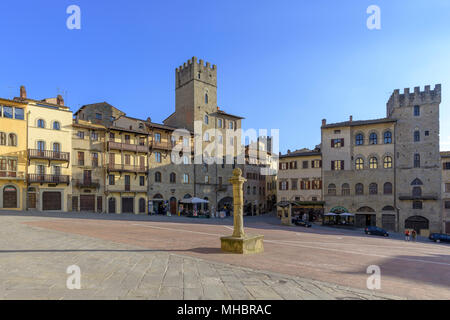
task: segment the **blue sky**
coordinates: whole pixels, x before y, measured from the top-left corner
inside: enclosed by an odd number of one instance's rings
[[[64,93],[67,103],[74,111],[84,104],[106,101],[133,116],[160,122],[174,111],[174,69],[193,56],[218,65],[218,105],[227,112],[244,116],[244,128],[280,129],[280,151],[314,146],[320,142],[321,119],[326,118],[328,122],[346,121],[351,114],[355,120],[385,117],[385,104],[393,89],[437,84],[443,84],[443,102],[441,106],[441,150],[450,150],[450,110],[447,92],[450,88],[450,0],[413,1],[348,0],[336,1],[189,0],[165,1],[123,0],[107,1],[99,0],[67,1],[63,0],[17,1],[5,0],[0,2],[0,34],[2,41],[1,60],[0,96],[8,98],[18,95],[20,85],[26,85],[29,98],[41,99]],[[381,8],[381,30],[367,30],[367,7],[373,3]],[[73,3],[81,8],[81,30],[68,30],[66,8]]]

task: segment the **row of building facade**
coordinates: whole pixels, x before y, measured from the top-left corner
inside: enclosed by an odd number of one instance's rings
[[[450,232],[450,153],[440,152],[439,137],[439,108],[441,101],[441,85],[436,85],[433,90],[427,85],[422,92],[417,86],[412,93],[408,88],[402,93],[395,89],[387,104],[387,113],[386,118],[355,122],[351,116],[348,121],[329,124],[323,119],[321,129],[321,144],[314,150],[302,149],[280,156],[278,179],[278,201],[291,202],[293,213],[302,215],[306,213],[311,220],[324,219],[327,213],[341,214],[346,213],[353,215],[352,224],[358,227],[373,225],[400,232],[406,228],[415,229],[423,234],[430,232]],[[348,219],[342,220],[348,223]]]
[[[223,112],[217,105],[217,68],[194,57],[176,70],[176,99],[175,112],[161,123],[130,117],[124,112],[105,102],[84,105],[74,113],[65,105],[62,97],[38,100],[28,98],[25,87],[20,87],[20,96],[13,99],[0,99],[0,210],[77,211],[144,214],[153,213],[167,213],[178,214],[187,208],[180,202],[184,199],[196,197],[210,201],[198,209],[205,212],[232,211],[232,189],[228,180],[234,168],[241,167],[245,176],[249,177],[246,183],[246,214],[259,214],[273,208],[276,201],[276,188],[266,189],[266,176],[256,175],[262,163],[249,161],[249,156],[241,165],[235,161],[224,163],[194,162],[195,124],[201,122],[202,150],[212,143],[225,155],[230,154],[236,159],[242,141],[239,134],[229,137],[229,132],[240,132],[242,117]],[[274,166],[270,153],[266,152],[265,165]]]

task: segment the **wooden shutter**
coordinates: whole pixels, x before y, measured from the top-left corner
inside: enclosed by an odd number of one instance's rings
[[[333,138],[331,141],[331,148],[334,148],[335,144],[335,142]]]
[[[294,162],[295,168],[295,169],[299,168],[297,166],[297,161]]]
[[[286,181],[286,190],[289,190],[289,183],[290,182]]]
[[[341,163],[341,170],[344,170],[345,166],[344,168],[344,160],[342,160]]]
[[[319,163],[320,169],[322,166],[322,160],[320,160]]]
[[[282,182],[279,182],[279,190],[282,190]]]
[[[342,137],[341,142],[341,147],[344,147],[344,140]]]
[[[331,170],[335,170],[335,161],[331,161]]]
[[[279,166],[279,170],[282,170],[282,163],[280,161]]]

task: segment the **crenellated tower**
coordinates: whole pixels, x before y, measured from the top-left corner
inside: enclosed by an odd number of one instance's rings
[[[205,113],[214,113],[217,109],[217,69],[216,65],[212,65],[208,62],[205,63],[202,59],[198,60],[194,57],[175,70],[175,86],[176,90],[175,113],[165,120],[165,124],[177,127],[183,127],[193,131],[194,129],[194,121],[199,120],[201,121]]]
[[[440,136],[439,109],[441,101],[441,85],[437,84],[433,91],[428,84],[422,92],[419,87],[415,87],[413,93],[407,87],[401,95],[400,90],[394,90],[387,104],[387,117],[396,119],[395,141],[396,195],[397,207],[399,211],[399,221],[401,227],[409,228],[415,223],[424,225],[429,223],[429,229],[435,232],[439,231],[441,211],[440,193],[441,183],[440,152]]]

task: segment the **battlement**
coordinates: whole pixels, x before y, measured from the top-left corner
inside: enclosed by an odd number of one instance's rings
[[[216,87],[217,75],[217,66],[208,62],[205,63],[202,59],[198,60],[195,56],[176,69],[176,86],[177,88],[182,86],[188,82],[195,79],[208,83]]]
[[[205,69],[216,70],[216,68],[217,68],[215,64],[210,65],[212,64],[210,62],[206,62],[206,65],[204,61],[205,60],[199,59],[201,60],[197,60],[197,57],[194,56],[182,65],[180,67],[176,68],[176,73],[181,72],[186,69],[190,69],[189,70],[194,66],[197,66],[199,70],[200,69]]]
[[[392,94],[387,103],[387,113],[389,117],[391,115],[394,108],[410,106],[425,104],[437,103],[441,103],[441,84],[436,84],[434,90],[431,90],[430,85],[426,85],[423,91],[420,90],[420,87],[415,87],[413,92],[410,91],[410,88],[405,88],[402,94],[399,89],[394,90]]]

